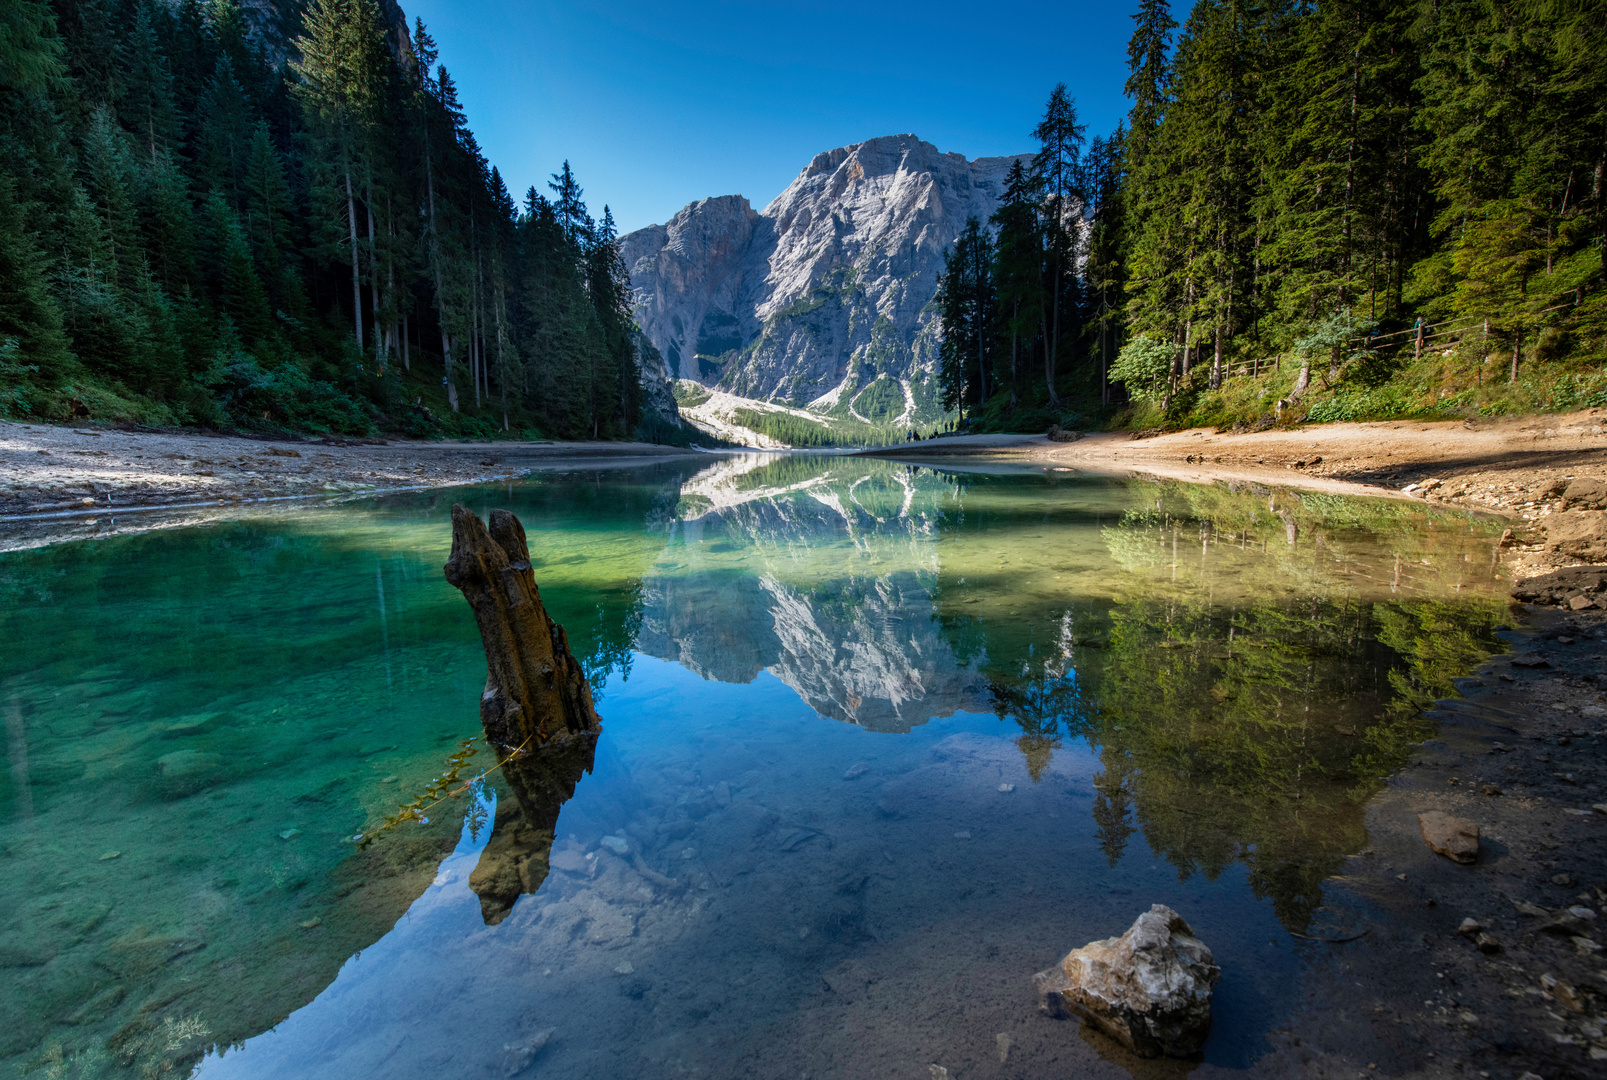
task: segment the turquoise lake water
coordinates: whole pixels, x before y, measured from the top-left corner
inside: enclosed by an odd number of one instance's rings
[[[1363,803],[1432,729],[1421,711],[1492,651],[1506,613],[1491,524],[1416,504],[1028,470],[942,471],[858,459],[753,456],[535,476],[515,484],[276,508],[203,524],[0,554],[0,698],[7,762],[0,780],[0,906],[11,918],[0,944],[0,1066],[42,1076],[364,1077],[911,1076],[1127,1075],[1120,1052],[1036,1011],[1030,977],[1089,940],[1120,933],[1153,902],[1173,905],[1215,951],[1224,971],[1204,1060],[1229,1067],[1252,1062],[1297,990],[1310,939],[1340,933],[1323,904],[1325,881],[1366,844]],[[491,925],[469,880],[510,796],[497,778],[360,848],[350,842],[429,784],[461,741],[476,736],[485,663],[468,605],[443,579],[453,502],[521,516],[544,600],[591,676],[604,726],[593,766],[559,814],[544,880]]]

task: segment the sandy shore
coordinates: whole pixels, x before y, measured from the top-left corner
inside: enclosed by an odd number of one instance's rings
[[[1607,562],[1607,526],[1600,503],[1565,498],[1568,485],[1577,479],[1607,486],[1607,410],[1594,409],[1562,415],[1469,422],[1396,422],[1332,424],[1240,434],[1195,429],[1141,439],[1127,433],[1095,433],[1070,443],[1052,442],[1043,436],[987,435],[942,438],[871,451],[874,455],[913,461],[974,458],[1035,463],[1043,467],[1142,473],[1198,483],[1234,481],[1336,493],[1418,499],[1512,517],[1519,569],[1537,573],[1556,566]]]
[[[564,462],[683,457],[700,452],[641,443],[409,442],[274,439],[268,440],[187,432],[146,432],[0,423],[0,520],[111,510],[121,512],[150,507],[228,503],[355,492],[448,486],[509,478]]]

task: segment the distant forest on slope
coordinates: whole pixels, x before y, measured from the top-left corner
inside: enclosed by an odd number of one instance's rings
[[[1198,0],[1181,28],[1164,0],[1142,0],[1128,52],[1130,115],[1113,133],[1089,139],[1064,85],[1055,89],[1034,135],[1040,146],[1031,166],[1013,171],[1001,207],[989,222],[972,221],[949,253],[940,293],[944,406],[966,413],[973,428],[1023,430],[1049,423],[1159,425],[1485,414],[1607,405],[1607,4],[1599,0],[1270,0]]]
[[[476,144],[445,66],[421,21],[410,32],[393,4],[389,22],[376,0],[315,0],[305,7],[244,6],[237,0],[6,0],[0,7],[0,417],[63,420],[85,417],[145,423],[331,432],[685,439],[687,430],[643,407],[638,336],[612,215],[593,220],[567,162],[544,194],[532,187],[518,205]]]

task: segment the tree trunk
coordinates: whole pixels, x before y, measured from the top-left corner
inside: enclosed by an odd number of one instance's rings
[[[370,295],[373,327],[376,339],[376,361],[382,373],[385,365],[384,350],[385,341],[380,332],[380,321],[381,303],[379,285],[380,280],[375,221],[373,210],[373,187],[371,177],[366,181],[367,195],[365,202],[367,222],[370,261]]]
[[[1309,387],[1310,381],[1311,363],[1309,355],[1302,355],[1300,369],[1294,387],[1291,391],[1288,400],[1292,403],[1298,401]]]
[[[1055,251],[1053,276],[1051,281],[1053,318],[1052,330],[1053,335],[1046,344],[1046,381],[1051,405],[1058,405],[1058,398],[1055,386],[1059,324],[1061,269],[1059,246],[1057,242]],[[1057,232],[1060,227],[1060,208],[1058,198],[1055,205],[1056,220],[1054,225]]]
[[[543,880],[559,809],[592,764],[601,727],[583,669],[568,648],[564,631],[546,614],[531,569],[525,534],[517,518],[503,509],[491,512],[489,531],[474,513],[457,504],[452,509],[453,545],[444,575],[468,600],[480,630],[489,676],[480,703],[481,724],[518,803],[518,816],[499,806],[492,837],[468,881],[481,902],[482,918],[490,926],[503,920],[521,894],[535,892]]]
[[[345,188],[348,207],[349,233],[351,252],[352,282],[354,310],[355,337],[360,351],[365,349],[359,262],[359,246],[354,197],[350,172],[348,168],[344,173]]]
[[[503,299],[499,293],[494,306],[494,312],[496,316],[496,324],[500,403],[503,416],[503,431],[509,431],[505,345],[505,333],[503,321]]]
[[[1521,356],[1522,329],[1521,324],[1516,331],[1510,369],[1509,382],[1513,383],[1517,381]]]
[[[447,581],[465,594],[478,624],[488,664],[488,677],[481,701],[481,719],[487,740],[518,762],[530,749],[553,741],[601,731],[585,672],[569,650],[564,632],[546,613],[534,578],[525,533],[517,517],[505,510],[491,511],[489,530],[472,511],[455,504],[452,510],[453,544],[444,570]]]
[[[436,288],[436,297],[443,351],[443,385],[447,392],[450,408],[453,413],[458,413],[458,395],[455,385],[452,381],[453,369],[451,337],[447,328],[448,316],[441,266],[439,238],[437,231],[433,182],[433,171],[428,146],[426,142],[426,166],[428,218],[431,240],[431,259]]]

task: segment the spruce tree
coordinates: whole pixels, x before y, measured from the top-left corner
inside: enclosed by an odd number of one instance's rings
[[[1026,362],[1042,322],[1043,240],[1038,218],[1039,190],[1019,159],[1011,164],[999,208],[990,220],[997,230],[994,276],[1002,333],[1009,338],[1009,390],[1011,407],[1019,403]]]
[[[1033,163],[1035,176],[1044,194],[1044,230],[1049,256],[1047,262],[1047,299],[1043,311],[1048,320],[1043,329],[1045,340],[1045,382],[1051,405],[1057,404],[1057,362],[1061,333],[1061,320],[1069,274],[1077,265],[1076,236],[1071,220],[1083,195],[1078,185],[1081,176],[1080,159],[1086,129],[1078,120],[1075,104],[1063,82],[1052,91],[1042,119],[1031,135],[1041,144]]]

